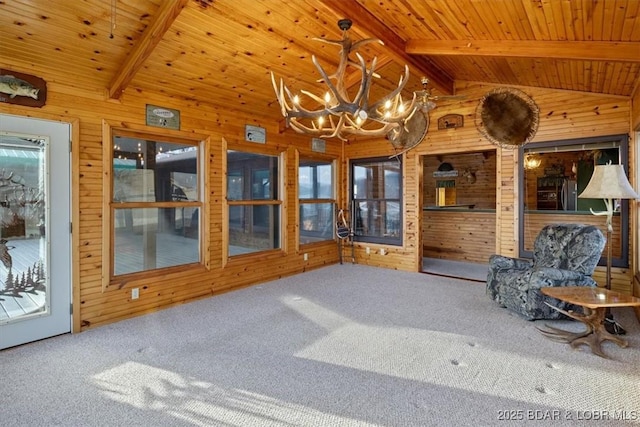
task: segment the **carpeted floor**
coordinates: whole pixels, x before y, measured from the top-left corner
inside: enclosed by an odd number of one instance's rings
[[[433,258],[423,258],[422,271],[424,273],[447,277],[460,278],[485,283],[487,278],[488,270],[488,263],[476,263],[448,260]]]
[[[336,265],[233,292],[77,334],[60,336],[0,352],[0,409],[2,426],[437,426],[552,425],[638,425],[640,421],[640,327],[631,310],[614,310],[617,319],[627,328],[630,346],[624,349],[607,342],[603,348],[612,358],[608,360],[593,355],[586,347],[577,349],[545,339],[534,327],[542,324],[523,320],[490,302],[481,283],[430,275],[347,264]],[[577,331],[581,325],[567,321],[551,323]]]

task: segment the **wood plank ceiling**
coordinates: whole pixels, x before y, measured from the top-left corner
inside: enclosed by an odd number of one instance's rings
[[[456,81],[484,82],[508,86],[529,86],[627,96],[631,96],[640,79],[640,0],[513,0],[493,1],[457,0],[299,0],[287,2],[276,0],[7,0],[0,2],[0,68],[37,75],[47,80],[53,90],[87,92],[102,98],[126,98],[128,91],[159,92],[171,97],[245,113],[267,120],[281,120],[270,78],[271,70],[293,90],[307,89],[320,95],[324,90],[316,80],[320,77],[310,58],[313,54],[328,71],[337,65],[338,48],[313,38],[341,39],[336,20],[347,17],[354,21],[351,34],[354,39],[378,37],[386,46],[369,44],[361,52],[368,61],[377,55],[379,75],[372,96],[394,89],[407,63],[412,73],[405,94],[421,89],[420,77],[426,74],[437,94],[453,93]]]

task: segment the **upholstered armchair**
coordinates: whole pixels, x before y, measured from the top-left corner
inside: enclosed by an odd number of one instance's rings
[[[601,231],[596,226],[579,224],[552,224],[544,227],[537,236],[534,245],[533,260],[518,259],[495,255],[490,256],[486,291],[489,296],[499,304],[517,313],[528,320],[563,318],[562,314],[546,305],[545,301],[564,310],[578,310],[573,305],[547,297],[540,292],[540,287],[559,286],[596,286],[596,281],[591,277],[601,256],[606,240]]]

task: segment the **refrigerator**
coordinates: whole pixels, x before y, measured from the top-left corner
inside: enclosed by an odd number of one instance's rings
[[[560,201],[562,210],[569,211],[576,211],[577,209],[578,192],[577,187],[577,181],[573,179],[564,179],[562,184]]]

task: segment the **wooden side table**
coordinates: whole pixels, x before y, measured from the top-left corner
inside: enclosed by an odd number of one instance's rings
[[[608,358],[601,348],[602,341],[611,341],[622,347],[626,347],[629,343],[620,337],[607,332],[604,326],[604,320],[607,308],[616,307],[640,307],[640,298],[601,288],[593,287],[544,287],[540,289],[543,294],[553,298],[583,307],[583,313],[562,310],[546,302],[546,304],[569,317],[586,324],[586,330],[582,332],[571,332],[545,325],[546,329],[538,328],[547,338],[568,343],[574,348],[582,344],[588,344],[593,353],[604,358]]]

